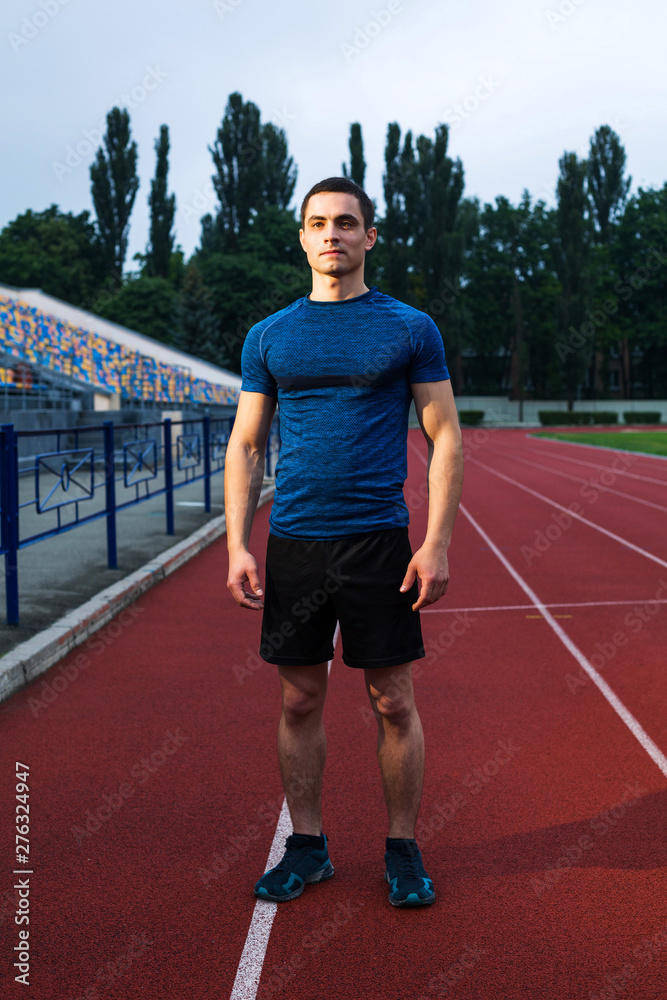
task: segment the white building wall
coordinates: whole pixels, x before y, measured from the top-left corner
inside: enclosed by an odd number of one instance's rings
[[[485,411],[484,424],[501,423],[519,423],[519,402],[510,400],[506,397],[472,396],[461,395],[456,398],[457,410],[477,409]],[[618,413],[618,422],[624,424],[623,413],[627,411],[653,411],[661,413],[661,421],[667,424],[667,400],[579,400],[574,403],[574,410],[592,412],[605,411]],[[567,411],[567,400],[550,400],[542,401],[530,400],[523,403],[523,423],[539,425],[538,411],[542,410]]]

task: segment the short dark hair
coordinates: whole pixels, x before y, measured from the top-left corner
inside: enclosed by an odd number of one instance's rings
[[[330,177],[315,184],[306,195],[301,206],[301,218],[302,228],[305,228],[305,215],[308,203],[311,197],[320,193],[339,192],[351,194],[356,197],[359,203],[366,231],[373,227],[375,211],[373,203],[360,186],[350,179],[345,177]]]

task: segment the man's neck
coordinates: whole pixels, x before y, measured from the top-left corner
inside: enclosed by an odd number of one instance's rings
[[[346,275],[338,277],[323,275],[313,271],[313,286],[309,298],[314,301],[340,301],[357,297],[362,295],[369,291],[364,281],[363,273]]]

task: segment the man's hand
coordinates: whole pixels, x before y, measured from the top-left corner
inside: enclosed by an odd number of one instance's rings
[[[263,599],[263,591],[260,585],[257,562],[253,556],[247,551],[242,551],[234,555],[230,554],[227,586],[237,604],[241,607],[251,609],[262,610],[264,606]],[[255,593],[248,593],[245,588],[246,581]]]
[[[449,580],[448,561],[446,551],[441,547],[433,547],[425,544],[415,552],[408,566],[400,591],[405,592],[411,588],[416,578],[419,577],[420,587],[419,597],[416,603],[412,605],[412,610],[416,611],[425,606],[435,603],[446,593]]]

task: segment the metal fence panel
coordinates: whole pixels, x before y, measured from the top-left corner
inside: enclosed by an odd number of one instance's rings
[[[166,533],[174,534],[174,491],[201,479],[205,511],[211,511],[211,477],[224,471],[226,450],[235,417],[194,419],[124,425],[106,421],[103,426],[16,431],[12,423],[0,426],[0,553],[5,560],[7,624],[19,624],[18,550],[104,517],[106,523],[108,567],[117,569],[117,512],[160,495],[165,497]],[[280,446],[279,422],[276,417],[271,427],[265,455],[265,476],[274,477]]]

